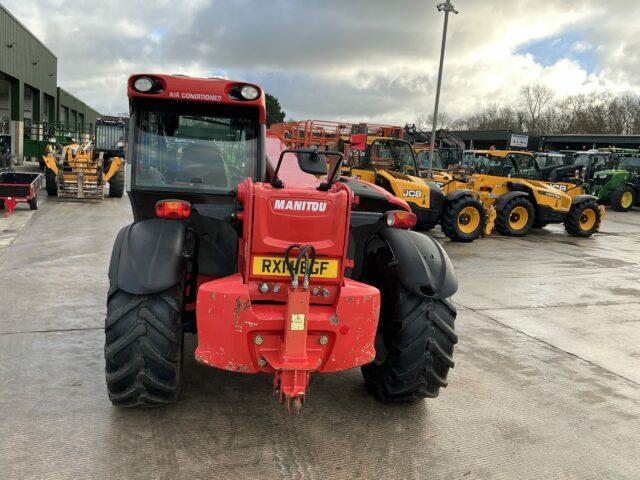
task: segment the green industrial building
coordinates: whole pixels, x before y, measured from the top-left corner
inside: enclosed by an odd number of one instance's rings
[[[60,137],[87,137],[92,133],[94,124],[100,114],[74,96],[57,85],[57,57],[0,3],[0,148],[8,148],[20,158],[37,156],[39,145],[53,134]]]

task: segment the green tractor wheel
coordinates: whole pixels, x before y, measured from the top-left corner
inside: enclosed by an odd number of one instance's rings
[[[636,192],[631,186],[627,185],[619,185],[614,191],[611,195],[611,205],[612,209],[616,211],[623,212],[630,210],[636,202]]]

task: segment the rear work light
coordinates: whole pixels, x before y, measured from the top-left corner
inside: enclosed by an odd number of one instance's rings
[[[151,78],[146,77],[143,77],[136,79],[134,83],[134,88],[138,91],[142,93],[150,92],[153,88],[154,87],[154,83]]]
[[[252,101],[260,98],[261,92],[259,88],[252,85],[244,84],[235,84],[229,88],[227,93],[228,97],[234,100],[243,101]]]
[[[192,207],[190,203],[182,200],[159,200],[155,206],[155,212],[157,217],[167,219],[186,219],[190,217]]]
[[[240,93],[243,98],[247,100],[254,100],[258,98],[259,94],[259,93],[258,89],[250,85],[245,85],[240,89]]]
[[[412,228],[416,225],[417,219],[416,215],[414,213],[405,211],[398,210],[394,210],[385,213],[387,225],[390,227],[400,229],[407,229]]]
[[[156,77],[141,76],[137,78],[133,81],[133,89],[141,93],[150,94],[154,94],[163,93],[165,86],[162,80]]]

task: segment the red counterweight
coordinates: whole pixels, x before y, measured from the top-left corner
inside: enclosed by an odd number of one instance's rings
[[[310,372],[335,372],[369,363],[375,356],[374,344],[380,308],[380,295],[377,288],[344,278],[344,269],[351,264],[346,256],[352,196],[346,185],[335,184],[326,192],[311,187],[279,188],[246,180],[239,188],[239,198],[243,206],[242,218],[243,228],[239,248],[239,274],[205,283],[199,288],[197,304],[198,340],[196,359],[202,363],[224,369],[248,373],[270,372],[275,374],[274,386],[280,400],[298,410],[306,393]]]

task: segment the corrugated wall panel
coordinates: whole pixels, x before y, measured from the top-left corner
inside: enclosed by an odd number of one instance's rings
[[[7,11],[4,6],[0,5],[0,71],[15,78],[22,80],[28,85],[52,96],[56,94],[57,70],[57,58],[34,36]],[[15,44],[12,48],[7,47],[8,44]]]

